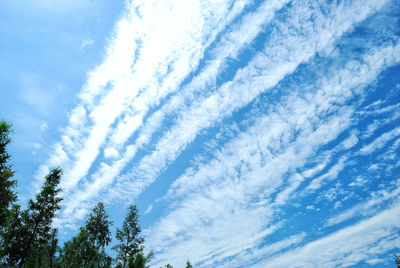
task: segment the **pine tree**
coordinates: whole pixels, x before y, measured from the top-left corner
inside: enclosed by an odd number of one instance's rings
[[[136,206],[134,205],[129,207],[128,213],[124,221],[121,229],[117,228],[116,237],[119,242],[120,243],[112,248],[118,252],[117,260],[121,267],[126,268],[128,263],[130,259],[134,260],[137,254],[142,254],[143,249],[144,237],[140,236],[141,230],[139,223],[139,213]]]

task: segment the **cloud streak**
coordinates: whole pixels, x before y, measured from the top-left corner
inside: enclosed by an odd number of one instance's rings
[[[323,17],[321,13],[313,14],[307,9],[309,3],[294,5],[292,14],[288,11],[292,20],[281,24],[277,23],[276,30],[272,35],[269,42],[265,45],[265,51],[258,53],[246,67],[238,71],[234,79],[224,84],[212,95],[204,99],[195,102],[186,110],[182,112],[176,123],[157,144],[153,153],[143,158],[136,168],[121,179],[131,181],[135,174],[139,174],[142,180],[132,186],[124,184],[121,188],[131,190],[135,189],[139,194],[143,188],[151,184],[169,162],[173,161],[187,145],[195,139],[197,134],[203,129],[211,126],[215,123],[230,115],[236,110],[246,105],[261,93],[273,87],[288,74],[294,71],[299,64],[306,61],[317,52],[322,50],[352,26],[352,24],[365,19],[369,12],[373,12],[381,6],[382,2],[372,2],[370,5],[360,6],[355,5],[351,7],[341,6],[331,11],[332,16],[340,13],[336,22],[328,16]],[[309,16],[310,22],[314,24],[315,31],[302,35],[296,35],[305,26],[297,21],[299,12],[304,12],[305,17]],[[345,11],[359,9],[358,16],[346,16]],[[286,33],[289,24],[294,28],[292,35]],[[320,21],[312,21],[312,15],[321,17]]]
[[[263,263],[258,263],[255,267],[324,267],[349,267],[355,265],[361,261],[370,262],[377,259],[370,257],[385,253],[388,250],[396,248],[400,240],[396,231],[398,227],[396,223],[400,218],[400,208],[398,204],[377,215],[352,226],[343,229],[331,235],[309,243],[302,247],[295,249]]]
[[[243,226],[252,226],[244,236],[255,237],[264,231],[275,217],[279,219],[279,209],[287,204],[291,194],[306,180],[300,175],[295,175],[286,182],[283,179],[287,173],[306,164],[307,160],[312,157],[318,149],[333,140],[351,125],[351,118],[355,115],[354,107],[337,107],[333,115],[322,120],[318,118],[329,110],[333,113],[331,103],[335,103],[345,95],[352,99],[353,95],[344,93],[357,86],[362,78],[364,82],[367,76],[372,82],[383,66],[373,65],[376,58],[392,59],[399,52],[400,46],[376,49],[374,54],[369,55],[353,70],[335,70],[335,75],[323,83],[324,87],[316,90],[306,102],[297,92],[287,98],[287,103],[279,103],[275,109],[277,113],[268,114],[257,120],[253,127],[241,134],[218,152],[210,163],[201,164],[196,170],[191,169],[173,183],[166,197],[167,199],[174,200],[173,211],[147,232],[150,237],[149,243],[158,252],[155,265],[165,259],[178,263],[184,261],[183,253],[189,244],[196,248],[196,252],[186,252],[195,261],[206,260],[213,251],[212,259],[218,263],[200,262],[201,266],[215,265],[229,256],[234,256],[254,246],[236,245],[234,250],[229,249],[235,237],[239,240],[243,240],[242,233]],[[320,176],[310,182],[308,187],[314,188],[316,180],[320,186],[321,178],[336,179],[347,159],[342,157],[339,161]],[[206,238],[211,234],[218,243],[211,245]],[[197,232],[198,221],[209,223]],[[359,73],[364,69],[363,75],[354,79],[354,73]],[[295,131],[299,133],[295,140],[289,136]],[[222,225],[229,231],[224,232],[219,229]],[[276,200],[268,200],[273,196],[278,192]],[[203,251],[201,245],[209,245]],[[204,211],[215,211],[211,215]],[[190,233],[189,237],[181,235]],[[312,171],[308,176],[317,173]],[[236,213],[242,216],[237,218]],[[317,169],[323,171],[324,167]]]
[[[198,267],[278,267],[285,266],[320,267],[351,266],[361,262],[367,265],[386,262],[382,255],[393,249],[400,238],[395,233],[398,227],[398,179],[393,176],[398,170],[399,124],[400,115],[397,111],[398,86],[386,79],[384,89],[378,94],[382,79],[400,64],[400,44],[397,30],[390,26],[396,21],[391,12],[396,1],[371,0],[367,1],[227,1],[128,1],[104,55],[104,62],[88,74],[88,78],[79,96],[80,102],[70,113],[69,122],[48,160],[38,171],[38,178],[53,167],[61,165],[66,170],[62,186],[65,190],[65,202],[56,224],[68,228],[84,218],[94,202],[101,199],[111,206],[117,203],[126,204],[138,200],[145,207],[147,247],[155,251],[154,268],[167,263],[179,266],[189,257]],[[322,248],[324,253],[316,257],[316,251]]]

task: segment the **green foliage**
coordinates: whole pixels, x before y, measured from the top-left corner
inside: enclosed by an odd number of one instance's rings
[[[111,241],[111,233],[109,229],[112,222],[108,220],[109,217],[102,202],[99,202],[94,208],[92,213],[90,214],[85,226],[80,228],[78,235],[71,240],[65,243],[60,255],[59,260],[61,267],[89,267],[111,267],[112,259],[105,252],[105,248]]]
[[[7,146],[11,143],[11,139],[9,135],[12,133],[11,127],[12,126],[4,121],[0,121],[0,172],[4,171],[3,170],[8,168],[9,166],[7,162],[10,158],[10,156],[7,151]]]
[[[76,237],[72,238],[72,240],[65,243],[63,249],[60,254],[59,261],[62,267],[94,267],[97,260],[97,250],[94,246],[89,239],[89,235],[86,228],[82,227],[81,226],[80,231]]]
[[[79,234],[70,241],[66,242],[63,249],[61,250],[58,262],[59,262],[59,267],[68,268],[81,267],[85,268],[98,267],[111,267],[112,259],[102,250],[100,250],[93,245],[89,238],[89,235],[86,228],[82,227],[81,226]]]
[[[28,236],[27,229],[23,223],[23,218],[25,218],[26,211],[21,211],[21,207],[18,205],[13,205],[11,211],[11,215],[7,226],[2,235],[3,242],[2,249],[2,258],[3,262],[9,265],[17,265],[21,259],[23,246],[25,240]]]
[[[40,246],[33,248],[32,247],[32,251],[29,257],[26,261],[24,266],[27,267],[55,267],[56,265],[56,259],[55,255],[58,248],[57,245],[58,241],[57,236],[57,230],[53,228],[50,239],[44,243],[38,245]]]
[[[11,165],[7,162],[10,160],[10,156],[7,151],[7,147],[11,142],[10,134],[12,133],[11,126],[4,121],[0,121],[0,236],[5,230],[11,211],[10,206],[16,199],[16,195],[12,189],[16,186],[16,181],[11,179],[15,172],[11,170]],[[2,241],[0,239],[0,247]]]
[[[193,268],[193,267],[189,259],[186,261],[186,265],[185,268]]]
[[[130,268],[146,268],[146,266],[147,258],[140,252],[141,253],[137,253],[134,257],[129,257],[128,266]]]
[[[105,209],[103,202],[99,202],[92,211],[94,212],[90,214],[86,224],[86,228],[88,233],[89,239],[93,244],[93,245],[99,249],[104,249],[104,247],[108,245],[111,241],[111,233],[109,229],[112,222],[108,220],[109,216]]]
[[[129,207],[128,213],[124,221],[121,229],[117,228],[116,237],[119,242],[113,249],[117,251],[117,262],[124,268],[127,266],[128,260],[132,260],[136,259],[137,255],[141,255],[143,257],[142,253],[143,249],[144,237],[140,236],[141,230],[139,223],[139,213],[136,206],[134,205]]]
[[[400,258],[396,255],[394,255],[394,258],[397,268],[400,268]]]
[[[58,187],[62,173],[62,169],[54,169],[46,176],[42,187],[40,193],[36,195],[35,200],[29,200],[27,210],[21,211],[21,207],[15,204],[11,210],[11,215],[6,229],[3,235],[4,243],[4,253],[3,258],[5,258],[7,264],[15,266],[23,267],[25,263],[36,263],[38,258],[49,258],[49,253],[44,255],[45,250],[55,253],[50,249],[49,244],[55,237],[55,231],[51,226],[53,220],[57,212],[60,208],[60,203],[62,199],[58,194],[62,191]],[[39,263],[43,263],[46,260],[39,260]],[[39,255],[39,252],[44,253]]]

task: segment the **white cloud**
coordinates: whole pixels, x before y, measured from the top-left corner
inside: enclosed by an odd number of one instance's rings
[[[360,153],[364,155],[367,155],[372,153],[373,152],[382,148],[391,140],[400,135],[400,128],[396,128],[392,130],[384,133],[377,138],[369,144],[360,149]]]
[[[373,193],[370,198],[366,201],[358,204],[348,209],[333,217],[328,219],[326,225],[330,226],[338,224],[348,220],[354,217],[374,215],[379,207],[381,203],[391,199],[397,200],[400,193],[400,181],[398,178],[395,182],[395,185],[397,185],[397,188],[391,191],[382,190]]]
[[[321,163],[320,163],[314,167],[306,170],[302,173],[303,176],[308,178],[312,177],[323,170],[326,166],[327,165],[327,161],[326,160]]]
[[[41,144],[35,143],[34,142],[33,146],[35,149],[39,149],[43,146]]]
[[[324,180],[335,180],[341,170],[345,167],[345,163],[347,159],[347,157],[346,156],[342,156],[334,166],[333,166],[324,174],[315,179],[313,179],[306,189],[315,190],[321,187]]]
[[[99,194],[104,194],[106,203],[116,199],[134,199],[159,176],[202,131],[217,124],[270,90],[282,91],[284,96],[248,113],[247,123],[220,145],[218,138],[208,143],[216,147],[212,157],[200,153],[195,165],[174,181],[165,196],[158,200],[168,200],[170,205],[164,216],[146,230],[147,245],[157,252],[153,264],[169,263],[179,265],[189,258],[204,267],[254,264],[254,260],[275,263],[285,257],[285,249],[297,256],[305,266],[310,265],[310,252],[341,239],[352,230],[357,233],[374,232],[357,248],[357,237],[351,236],[352,245],[342,249],[355,258],[338,258],[341,248],[335,245],[331,246],[332,251],[316,260],[323,265],[344,265],[363,259],[372,263],[380,261],[376,254],[395,246],[382,229],[391,233],[399,216],[384,212],[370,219],[294,250],[293,247],[303,244],[307,235],[297,230],[288,238],[272,244],[268,240],[270,235],[285,227],[281,208],[314,191],[301,191],[308,187],[315,190],[328,180],[335,180],[340,172],[348,163],[349,155],[338,155],[352,148],[365,138],[352,129],[345,140],[318,157],[318,150],[351,128],[357,115],[353,97],[362,95],[365,86],[373,82],[382,70],[400,61],[400,45],[396,43],[371,48],[359,59],[351,59],[335,50],[335,43],[360,22],[379,10],[386,1],[349,2],[323,7],[312,1],[293,1],[282,19],[273,17],[288,1],[265,1],[253,12],[234,20],[251,1],[183,1],[127,1],[127,14],[119,21],[102,65],[91,72],[80,96],[81,102],[69,115],[69,123],[49,160],[38,171],[39,176],[57,164],[65,168],[63,186],[66,190],[64,208],[57,222],[57,226],[74,226],[74,222],[83,218]],[[307,63],[321,52],[333,64],[315,72],[316,80],[298,85],[296,81],[289,81],[290,93],[274,87],[303,64]],[[218,80],[229,62],[237,57],[263,31],[268,31],[264,48],[253,56],[247,66],[242,66],[230,81],[226,81],[217,87]],[[352,208],[329,219],[327,225],[334,226],[352,218],[368,207],[369,203]],[[386,133],[360,151],[372,152],[387,143],[390,135]],[[333,193],[324,192],[325,196],[335,202],[335,210],[343,204]],[[320,209],[309,203],[296,205],[314,212]],[[209,57],[203,67],[198,65],[207,51]],[[151,212],[156,203],[148,206],[145,214]],[[129,165],[132,169],[124,174],[119,174]],[[353,186],[364,184],[361,179],[355,181]],[[222,125],[221,136],[227,128]],[[355,248],[360,250],[360,254],[353,253]],[[380,102],[369,107],[375,109]]]
[[[40,124],[40,129],[41,131],[45,131],[49,129],[47,122],[42,122],[41,126]]]
[[[151,204],[145,211],[144,214],[147,214],[151,212],[153,207]]]
[[[314,32],[309,32],[304,35],[297,35],[296,31],[292,35],[285,31],[288,27],[303,27],[297,23],[298,16],[287,16],[293,20],[279,26],[280,31],[276,33],[265,47],[265,51],[258,53],[246,67],[239,70],[233,81],[228,82],[221,86],[218,91],[205,98],[194,101],[189,110],[182,111],[179,119],[175,126],[170,129],[158,143],[153,153],[144,157],[136,168],[125,176],[121,178],[124,189],[140,189],[152,183],[169,162],[174,160],[180,153],[196,136],[199,131],[210,126],[215,122],[231,114],[234,110],[247,104],[261,93],[276,85],[284,76],[290,73],[301,63],[307,60],[320,50],[340,36],[351,27],[351,25],[366,18],[370,12],[373,12],[385,3],[372,0],[368,5],[361,5],[355,4],[351,7],[340,6],[330,12],[337,15],[336,20],[331,19],[321,13],[316,14],[321,17],[315,22]],[[303,13],[310,17],[314,14],[309,11],[308,3],[303,3],[293,8],[293,13]],[[141,182],[135,184],[130,182],[137,174],[147,179]],[[337,99],[346,97],[339,88],[331,88],[331,92],[338,91]],[[346,15],[349,10],[359,10],[356,15]],[[344,93],[352,95],[349,90]],[[309,41],[313,38],[317,40]],[[285,50],[286,55],[282,55]],[[316,46],[309,44],[318,44]]]
[[[344,148],[345,149],[349,149],[356,145],[358,143],[358,139],[356,133],[352,132],[348,138],[342,143]]]
[[[389,250],[397,248],[400,242],[400,238],[398,234],[398,223],[400,220],[400,206],[397,204],[375,216],[343,229],[332,234],[280,255],[276,257],[257,264],[253,267],[346,267],[355,265],[362,261],[376,259],[374,256],[385,253]]]
[[[104,150],[104,154],[105,158],[119,158],[120,156],[119,152],[116,149],[112,147],[108,147]]]
[[[361,177],[357,177],[354,182],[349,183],[349,186],[353,187],[357,186],[359,187],[363,185],[367,182],[367,179]]]
[[[181,244],[186,248],[197,248],[200,243],[208,244],[203,236],[202,231],[206,230],[215,233],[209,229],[215,225],[224,227],[223,217],[230,223],[239,221],[232,218],[229,211],[247,211],[245,218],[250,217],[257,222],[259,217],[264,218],[264,225],[272,219],[259,212],[257,217],[251,213],[261,205],[264,209],[266,214],[276,210],[275,206],[283,205],[304,179],[302,176],[293,176],[293,180],[289,180],[287,186],[282,190],[282,178],[285,173],[297,167],[301,167],[310,156],[322,145],[333,139],[350,125],[352,113],[349,107],[344,106],[335,111],[335,117],[326,118],[322,121],[316,121],[315,117],[327,110],[332,112],[333,108],[325,103],[334,103],[340,92],[328,90],[340,86],[341,90],[345,91],[360,84],[351,71],[345,69],[335,71],[333,76],[325,80],[324,86],[316,91],[308,101],[306,105],[295,105],[302,103],[297,93],[292,94],[285,103],[277,105],[286,109],[275,108],[279,113],[276,117],[272,112],[258,119],[255,125],[226,145],[208,164],[200,165],[198,169],[191,169],[175,181],[168,193],[167,198],[177,200],[173,211],[149,230],[150,244],[156,251],[156,263],[163,260],[164,256],[168,256],[171,261],[176,259],[176,263],[183,261],[185,257],[177,254],[182,251]],[[309,185],[320,184],[325,178],[335,179],[340,170],[344,167],[347,157],[343,156],[324,174]],[[372,65],[372,62],[364,61],[353,71],[358,74],[360,69],[365,70],[364,76],[358,76],[364,80],[366,76],[372,82],[383,66]],[[216,249],[198,249],[192,256],[194,261],[204,260]],[[377,49],[375,53],[389,59],[400,47],[389,47],[382,49]],[[212,211],[218,206],[224,206],[227,215],[218,214],[205,216],[203,210]],[[290,133],[293,128],[299,132],[299,138],[291,141],[284,138],[285,133]],[[216,232],[215,237],[216,241],[232,241],[224,237],[223,233]],[[194,237],[180,237],[176,234],[193,233],[197,228],[201,228]],[[213,261],[223,260],[227,254],[213,254]],[[234,250],[227,251],[233,255],[238,254],[247,247],[238,247]],[[268,201],[268,197],[279,189],[275,202]],[[190,217],[193,223],[183,225],[178,223],[184,221],[185,217]],[[258,230],[254,230],[254,236],[262,231],[261,225]],[[224,248],[223,242],[218,242],[218,249]],[[320,111],[315,111],[315,107],[322,107]],[[324,97],[320,98],[320,92],[324,92]],[[347,148],[339,144],[342,151]],[[271,144],[280,149],[270,148]],[[231,230],[230,236],[237,233]],[[225,202],[228,198],[232,204]],[[314,125],[307,123],[315,121]],[[299,119],[303,123],[298,125]],[[272,155],[270,150],[275,151]]]
[[[166,91],[162,94],[148,90],[136,99],[132,100],[135,102],[130,107],[126,107],[128,110],[123,118],[118,124],[116,131],[111,135],[110,140],[111,144],[118,147],[125,143],[125,142],[140,125],[141,121],[148,109],[148,105],[144,105],[142,104],[156,101],[155,96],[161,97],[169,91]],[[135,154],[138,148],[140,148],[143,144],[148,142],[151,134],[159,123],[156,121],[158,120],[157,115],[150,118],[150,130],[148,127],[144,129],[141,136],[137,140],[135,146],[130,145],[126,149],[122,159],[117,161],[112,167],[122,169],[121,163],[127,163]],[[219,23],[217,29],[219,30],[223,29],[223,26],[233,19],[236,13],[240,12],[240,8],[243,8],[245,2],[236,2],[232,11],[223,23]],[[181,78],[169,75],[166,79],[170,79],[176,85]],[[188,47],[183,44],[182,51],[187,51]],[[165,85],[174,89],[170,81]],[[75,175],[75,178],[79,178],[83,172]],[[188,58],[185,56],[178,56],[182,59]],[[216,35],[218,31],[214,31],[212,35]],[[118,174],[119,170],[115,170],[114,174]],[[114,177],[110,177],[109,179],[110,183]],[[219,7],[220,11],[224,9],[223,7]],[[209,20],[213,23],[217,23],[211,19]],[[76,183],[77,179],[72,182]],[[236,48],[236,54],[238,49]],[[229,55],[225,55],[226,58]],[[194,64],[188,64],[189,66]],[[93,177],[97,179],[97,176]],[[97,188],[99,187],[95,186],[93,187]],[[179,76],[181,75],[178,71]],[[105,175],[101,172],[102,175]]]
[[[198,32],[198,25],[204,24],[203,17],[205,10],[199,8],[211,8],[212,12],[207,15],[214,14],[215,18],[225,15],[226,10],[224,2],[216,3],[209,3],[210,7],[205,6],[201,7],[196,6],[197,1],[187,1],[171,4],[172,9],[153,8],[156,2],[146,1],[146,3],[132,2],[127,8],[130,12],[117,23],[114,37],[108,48],[104,62],[89,74],[89,78],[81,94],[82,103],[72,112],[70,120],[70,126],[66,128],[66,134],[63,141],[68,141],[65,145],[73,155],[74,162],[65,164],[69,166],[64,177],[64,186],[68,189],[75,186],[80,179],[87,173],[94,160],[98,156],[100,149],[108,134],[110,125],[126,110],[141,88],[150,86],[148,101],[156,104],[168,91],[163,92],[153,91],[158,88],[157,84],[151,85],[154,81],[153,77],[160,69],[170,65],[175,69],[173,81],[175,85],[163,90],[175,90],[178,83],[189,72],[192,66],[201,54],[196,52],[204,40],[205,30]],[[143,16],[137,17],[134,11],[137,7],[143,9]],[[175,19],[167,23],[157,23],[166,17]],[[208,17],[208,23],[214,24],[221,20]],[[177,8],[185,7],[193,12],[180,12]],[[158,45],[157,49],[150,51],[151,44]],[[164,14],[155,14],[155,10],[159,11]],[[180,47],[175,46],[179,40]],[[178,32],[177,24],[182,31]],[[134,62],[134,70],[130,68]],[[160,37],[165,37],[161,43]],[[134,103],[134,109],[139,108]],[[171,58],[166,60],[167,55]],[[165,36],[166,32],[171,34]],[[168,31],[164,31],[167,26]]]
[[[90,39],[87,39],[83,40],[80,46],[79,50],[84,50],[84,49],[92,47],[94,44],[94,40]]]

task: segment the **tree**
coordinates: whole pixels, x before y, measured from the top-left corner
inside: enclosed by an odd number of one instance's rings
[[[36,247],[32,248],[32,250],[30,256],[26,261],[24,266],[27,267],[46,267],[50,268],[57,267],[56,264],[56,259],[55,255],[58,248],[57,245],[58,241],[57,236],[57,230],[53,229],[51,233],[51,236],[48,241],[45,242],[40,244]]]
[[[140,254],[146,259],[142,254],[143,249],[144,237],[140,236],[141,230],[139,223],[139,213],[137,207],[133,205],[129,207],[128,213],[124,221],[121,229],[117,228],[116,237],[119,242],[120,243],[112,248],[117,251],[117,261],[120,265],[120,267],[126,268],[129,260],[135,260],[136,255]],[[149,257],[147,255],[147,260]]]
[[[94,246],[89,239],[89,235],[85,227],[81,227],[79,232],[77,236],[73,237],[70,241],[65,242],[64,246],[60,253],[59,260],[61,267],[69,268],[78,267],[94,267],[98,259],[97,256],[97,250]]]
[[[193,268],[193,267],[189,259],[186,261],[186,265],[185,268]]]
[[[14,205],[11,211],[11,217],[4,234],[4,247],[5,257],[9,265],[23,267],[26,262],[34,262],[43,250],[44,248],[48,248],[48,242],[55,238],[55,231],[51,226],[53,220],[57,212],[60,208],[60,203],[62,199],[59,195],[62,190],[58,187],[63,171],[59,168],[53,170],[46,176],[40,192],[36,195],[35,200],[29,200],[27,210],[21,211],[20,206]]]
[[[104,252],[105,247],[111,242],[111,238],[110,225],[112,225],[112,222],[108,220],[109,216],[105,209],[103,202],[99,202],[92,211],[94,212],[90,214],[86,224],[86,228],[88,233],[88,239],[97,250],[99,254],[98,259],[98,265],[100,264],[101,258],[101,253]]]
[[[145,257],[141,251],[134,256],[132,256],[129,258],[128,265],[129,268],[146,268],[146,262],[148,261],[146,257]]]
[[[3,235],[1,235],[6,227],[11,211],[10,206],[12,202],[16,201],[16,195],[12,189],[16,186],[16,181],[11,179],[15,172],[11,170],[11,165],[7,162],[10,160],[10,156],[7,151],[7,146],[11,143],[11,139],[9,136],[12,132],[10,123],[9,125],[4,121],[0,121],[0,247],[2,240]]]
[[[2,239],[3,241],[1,249],[2,249],[2,260],[3,262],[13,266],[17,265],[21,258],[22,254],[22,248],[24,244],[24,240],[27,236],[26,228],[23,224],[22,219],[23,218],[22,214],[27,212],[21,211],[21,207],[18,205],[13,205],[13,206],[10,212],[10,218],[8,223],[2,235]]]
[[[394,257],[397,268],[400,268],[400,258],[396,255],[394,255]]]
[[[81,227],[78,235],[73,238],[69,241],[65,243],[60,255],[60,263],[61,267],[111,267],[111,263],[112,259],[106,254],[104,249],[111,241],[111,237],[110,226],[112,222],[108,220],[109,217],[102,202],[99,202],[94,208],[87,221],[84,227]]]
[[[55,256],[58,248],[57,243],[58,243],[57,234],[57,229],[53,229],[50,235],[49,240],[42,243],[38,245],[38,247],[33,248],[29,258],[27,259],[25,267],[46,267],[53,268],[55,265],[56,256]]]
[[[48,243],[47,251],[49,259],[49,266],[47,267],[53,268],[54,262],[56,259],[55,254],[56,256],[56,252],[59,250],[58,243],[57,235],[57,231],[58,230],[54,229],[51,235],[51,238],[49,242]]]

